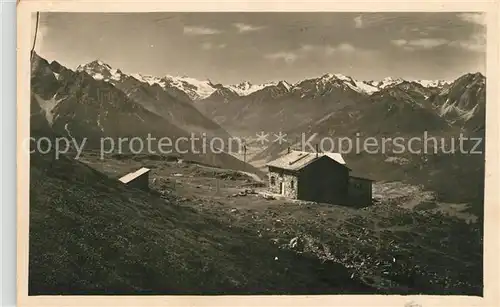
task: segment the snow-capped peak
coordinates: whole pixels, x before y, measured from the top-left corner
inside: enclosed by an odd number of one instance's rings
[[[255,85],[247,81],[245,81],[239,84],[226,86],[228,87],[228,88],[236,93],[241,96],[245,96],[249,95],[254,92],[258,91],[264,88],[269,86],[276,85],[276,83],[274,82],[267,83],[263,84]]]
[[[334,75],[330,73],[327,73],[323,75],[322,74],[321,79],[328,80],[333,78],[334,76]]]
[[[339,73],[331,74],[333,73],[327,73],[322,76],[321,76],[320,80],[325,81],[337,80],[349,82],[353,81],[354,80],[350,77]]]
[[[139,81],[144,83],[148,83],[149,85],[158,84],[161,86],[162,86],[161,82],[161,78],[149,75],[143,75],[135,73],[133,74],[131,74],[131,76]]]
[[[135,73],[130,75],[141,82],[151,85],[157,84],[164,89],[168,87],[174,87],[184,92],[193,100],[203,99],[209,97],[214,91],[215,93],[216,87],[208,80],[199,80],[194,78],[183,76],[175,76],[167,75],[161,78],[159,77]]]
[[[120,81],[123,74],[119,69],[115,69],[100,60],[95,60],[91,62],[84,65],[79,65],[76,70],[80,72],[84,71],[95,79],[97,80],[112,81]]]
[[[367,83],[380,89],[399,84],[405,82],[405,80],[404,79],[400,78],[386,77],[380,81],[368,81]],[[419,84],[426,88],[433,87],[441,87],[448,84],[450,84],[454,81],[442,80],[406,80],[406,81],[410,82],[414,82]]]
[[[185,92],[190,98],[194,100],[203,99],[208,97],[217,90],[209,80],[199,80],[194,78],[182,76],[183,77],[176,76],[172,76],[168,75],[161,79],[168,84],[177,88]]]
[[[94,61],[98,64],[97,65],[105,67],[108,69],[112,69],[111,66],[105,63],[100,60],[99,60]]]
[[[243,89],[247,89],[253,86],[252,85],[249,81],[245,81],[237,85],[235,85],[235,87]]]
[[[381,89],[398,84],[402,83],[404,80],[400,78],[386,77],[379,81],[370,81],[366,82],[366,83],[379,89]]]
[[[414,82],[418,83],[425,87],[429,88],[430,87],[441,87],[453,83],[453,81],[445,80],[414,80]]]
[[[380,90],[378,88],[363,81],[354,80],[355,85],[356,83],[356,88],[363,92],[367,94],[371,94]]]
[[[342,74],[338,74],[338,73],[333,75],[336,79],[349,82],[353,80],[351,77],[346,76]]]
[[[357,92],[362,93],[370,94],[379,90],[377,87],[367,83],[367,82],[357,80],[351,77],[338,73],[334,74],[328,73],[322,76],[319,80],[322,82],[329,82],[333,81],[338,83],[339,81],[347,87]]]
[[[185,92],[192,100],[202,99],[211,95],[216,89],[209,80],[202,81],[197,79],[184,76],[180,77],[176,76],[167,75],[163,77],[158,77],[136,73],[128,75],[139,81],[151,85],[157,84],[158,85],[165,89],[167,86],[171,86]],[[96,60],[87,64],[78,66],[76,70],[79,71],[84,71],[97,80],[103,80],[112,83],[115,81],[120,81],[122,77],[127,76],[119,70],[113,68],[100,60]]]

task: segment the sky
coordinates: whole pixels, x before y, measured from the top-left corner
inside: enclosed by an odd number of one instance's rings
[[[486,34],[485,15],[478,13],[399,13],[311,12],[181,13],[53,13],[41,12],[35,49],[38,54],[50,61],[55,60],[73,70],[79,65],[98,59],[126,73],[138,73],[157,76],[174,75],[210,80],[214,83],[233,84],[248,81],[255,84],[283,80],[293,83],[308,78],[317,77],[327,73],[339,73],[361,80],[379,80],[386,77],[413,79],[441,79],[452,80],[467,72],[485,72],[486,50]],[[32,17],[32,38],[35,21]]]

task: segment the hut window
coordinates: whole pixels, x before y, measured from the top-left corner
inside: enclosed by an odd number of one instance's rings
[[[290,183],[290,186],[293,190],[294,188],[294,183],[293,179]]]
[[[270,179],[271,185],[275,185],[275,177],[273,176],[272,175]]]

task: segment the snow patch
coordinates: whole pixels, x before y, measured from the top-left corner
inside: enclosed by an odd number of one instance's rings
[[[319,78],[319,83],[324,84],[334,81],[339,81],[332,84],[336,87],[340,87],[345,86],[355,91],[360,93],[371,94],[379,90],[376,84],[371,84],[364,81],[360,81],[348,76],[338,73],[334,74],[328,73]]]
[[[52,97],[51,99],[45,100],[36,94],[35,93],[35,97],[40,107],[44,112],[46,118],[49,124],[52,126],[54,118],[54,114],[53,111],[55,108],[63,99],[58,100],[55,98],[57,94]]]
[[[193,78],[188,77],[168,76],[165,77],[165,81],[171,85],[186,93],[191,99],[196,100],[204,99],[208,97],[216,91],[216,87],[212,86],[211,82],[207,80],[203,81]]]
[[[119,81],[121,80],[121,75],[118,71],[117,69],[110,69],[110,71],[109,71],[111,75],[111,77],[110,77],[112,80]]]
[[[412,80],[417,83],[418,83],[427,88],[436,87],[440,87],[451,84],[454,81],[444,80]]]
[[[342,74],[334,74],[333,76],[338,79],[344,81],[350,82],[353,79],[349,77]]]
[[[268,83],[256,85],[250,83],[250,82],[246,81],[236,85],[230,85],[226,87],[233,91],[240,96],[246,96],[270,86],[276,85],[276,83]]]
[[[100,73],[96,73],[92,75],[93,78],[97,80],[103,80],[104,78],[104,76]]]
[[[66,123],[64,127],[64,128],[68,134],[69,137],[73,138],[73,137],[69,129],[68,128],[68,123]]]
[[[473,108],[469,110],[465,110],[458,107],[452,102],[448,100],[441,106],[440,111],[440,116],[445,116],[450,113],[454,113],[458,115],[461,119],[467,121],[471,119],[474,115],[475,114],[478,107],[477,103]]]
[[[292,87],[288,82],[284,81],[280,81],[280,83],[278,84],[280,84],[288,91],[290,91],[291,87]]]
[[[99,114],[97,121],[97,126],[100,128],[101,132],[104,132],[104,130],[101,124],[100,120],[100,116]]]
[[[357,87],[358,88],[362,91],[368,94],[371,94],[380,90],[376,87],[368,84],[363,81],[354,80],[355,83]]]

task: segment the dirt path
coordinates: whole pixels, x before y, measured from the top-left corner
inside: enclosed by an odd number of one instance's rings
[[[257,175],[253,173],[241,171],[239,171],[239,173],[244,174],[250,177],[254,180],[260,183],[264,182],[264,180]]]

